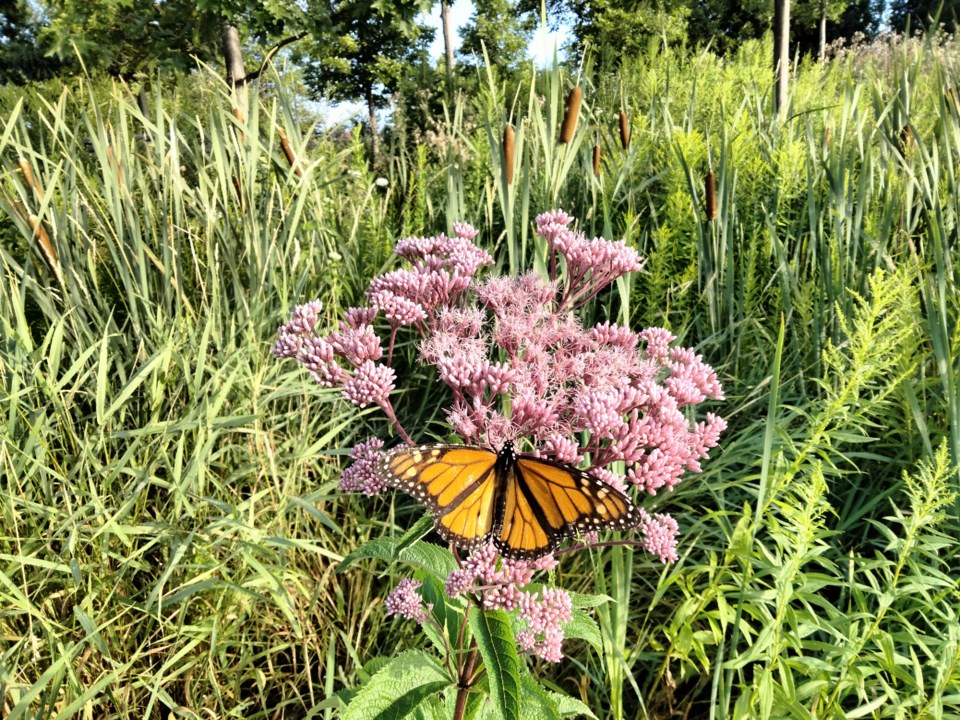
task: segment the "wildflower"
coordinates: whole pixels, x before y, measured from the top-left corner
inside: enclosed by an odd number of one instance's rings
[[[392,592],[387,597],[385,604],[388,615],[398,615],[407,619],[411,619],[421,624],[427,621],[427,614],[421,596],[417,593],[422,583],[414,579],[407,578],[400,581]]]
[[[384,407],[388,395],[395,387],[394,382],[396,378],[395,371],[388,366],[375,363],[371,360],[366,360],[356,371],[355,375],[343,384],[343,397],[360,407],[364,407],[368,404],[376,404]]]
[[[362,492],[366,495],[371,496],[379,494],[386,486],[384,480],[375,472],[375,465],[380,456],[383,445],[382,440],[374,437],[365,442],[357,444],[351,451],[350,456],[355,462],[342,471],[340,476],[339,491],[344,492]]]
[[[658,557],[663,562],[675,562],[677,558],[676,548],[679,529],[675,519],[665,514],[656,514],[652,516],[641,508],[640,512],[642,519],[640,527],[643,537],[642,544],[645,550]]]

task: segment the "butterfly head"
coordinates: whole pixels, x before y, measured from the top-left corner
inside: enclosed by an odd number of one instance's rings
[[[501,460],[515,460],[517,456],[515,451],[513,442],[509,440],[502,445],[497,457]]]

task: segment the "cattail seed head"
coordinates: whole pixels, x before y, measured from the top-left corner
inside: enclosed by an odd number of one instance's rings
[[[601,148],[599,144],[595,144],[593,151],[593,172],[595,176],[599,176],[600,172]]]
[[[902,155],[906,156],[912,146],[913,138],[913,133],[912,128],[908,125],[904,125],[900,131],[899,144],[900,151]]]
[[[561,143],[568,143],[572,141],[576,128],[582,97],[582,91],[579,85],[572,88],[567,98],[563,120],[561,126],[559,139]]]
[[[621,111],[619,115],[619,126],[622,149],[627,150],[629,146],[630,136],[629,120],[625,111]]]
[[[830,145],[832,133],[832,126],[826,126],[824,133],[824,147],[828,148]]]
[[[511,124],[506,124],[503,131],[502,146],[507,185],[512,184],[514,168],[515,132]]]
[[[711,221],[715,219],[717,215],[716,190],[716,186],[715,175],[711,169],[706,176],[705,181],[705,202],[707,219]]]

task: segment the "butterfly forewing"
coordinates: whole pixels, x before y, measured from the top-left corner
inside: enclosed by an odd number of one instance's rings
[[[414,448],[402,447],[386,453],[378,465],[378,473],[391,485],[408,493],[428,507],[437,517],[437,530],[445,539],[462,547],[474,547],[486,541],[494,523],[496,480],[494,472],[497,456],[493,451],[483,448],[458,445],[427,445]]]

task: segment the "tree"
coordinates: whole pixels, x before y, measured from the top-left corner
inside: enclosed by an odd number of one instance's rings
[[[646,51],[651,38],[655,37],[670,43],[685,42],[691,10],[687,2],[680,0],[568,0],[566,7],[573,18],[574,50],[580,53],[586,45],[597,50],[600,57],[610,56],[619,58]],[[613,53],[606,53],[604,49],[612,49]]]
[[[828,21],[835,22],[840,18],[850,4],[849,0],[807,0],[797,3],[794,14],[796,26],[805,27],[818,26],[818,56],[822,63],[825,59]]]
[[[781,119],[786,115],[788,99],[790,56],[789,48],[790,26],[790,0],[774,0],[774,24],[773,28],[774,40],[774,74],[775,78],[774,107],[775,114]]]
[[[826,29],[827,43],[833,42],[838,39],[850,39],[857,37],[872,39],[878,33],[885,8],[884,0],[855,0],[846,2],[846,7],[835,19],[827,18]],[[816,7],[816,0],[806,0],[797,11],[803,18],[793,27],[793,42],[802,54],[820,53],[821,29],[818,19],[812,19],[816,12],[810,12],[811,8]]]
[[[520,13],[514,0],[474,0],[475,11],[466,26],[461,29],[461,47],[459,52],[468,67],[473,67],[484,62],[484,49],[491,65],[508,74],[515,73],[528,60],[527,49],[530,37],[536,25],[536,19],[532,13]]]
[[[373,168],[378,154],[379,136],[375,111],[386,106],[391,96],[398,88],[408,66],[425,55],[432,30],[414,21],[425,5],[417,0],[385,0],[377,12],[366,0],[345,0],[332,11],[329,24],[323,32],[315,34],[301,58],[305,63],[304,78],[317,96],[326,96],[335,101],[363,100],[366,104],[371,138],[370,163]]]
[[[690,44],[704,46],[708,44],[720,55],[734,50],[747,40],[760,38],[771,28],[773,4],[768,0],[745,0],[741,2],[734,0],[699,0],[692,3],[688,27],[688,40]]]
[[[27,0],[0,0],[0,84],[23,84],[27,82],[49,79],[62,69],[63,64],[57,60],[46,55],[46,44],[40,40],[39,35],[43,27],[32,4]]]
[[[890,7],[889,23],[892,29],[901,32],[905,31],[908,25],[913,30],[926,29],[939,12],[939,23],[943,24],[948,32],[952,33],[957,30],[960,13],[960,0],[892,0]]]
[[[139,75],[193,70],[198,60],[210,62],[216,59],[220,34],[219,15],[198,10],[198,4],[189,0],[166,0],[159,4],[151,0],[46,0],[50,23],[43,31],[41,37],[50,44],[50,52],[60,59],[71,60],[78,55],[88,69],[102,69],[111,75],[129,80]]]

